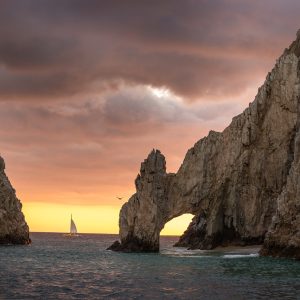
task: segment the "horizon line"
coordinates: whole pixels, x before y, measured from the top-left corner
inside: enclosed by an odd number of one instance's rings
[[[86,234],[103,235],[120,235],[117,233],[94,233],[82,232],[77,233],[80,235],[81,234]],[[57,232],[41,231],[30,231],[29,234],[34,233],[48,233],[63,234],[70,233],[65,231],[63,232]],[[170,234],[166,235],[167,234],[163,234],[159,236],[166,236],[179,237],[182,235],[174,235]]]

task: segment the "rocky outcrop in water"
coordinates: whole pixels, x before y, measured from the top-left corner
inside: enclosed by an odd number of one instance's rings
[[[184,213],[193,213],[195,217],[177,245],[203,249],[211,249],[217,246],[233,244],[244,245],[261,243],[265,240],[261,254],[267,255],[299,257],[300,245],[299,165],[298,161],[300,137],[299,128],[300,78],[300,33],[297,38],[278,60],[273,70],[268,75],[264,84],[259,90],[255,99],[243,113],[234,118],[229,126],[221,133],[211,131],[208,136],[201,139],[187,153],[181,166],[176,174],[166,174],[166,164],[164,156],[157,150],[153,150],[142,164],[140,172],[136,180],[136,192],[121,209],[119,222],[121,243],[115,245],[115,250],[124,251],[159,251],[159,234],[166,222]]]
[[[16,196],[15,191],[10,182],[4,171],[5,167],[4,159],[0,156],[0,244],[26,244],[30,243],[29,233],[29,229],[27,225],[23,214],[21,210],[22,206],[21,202]]]

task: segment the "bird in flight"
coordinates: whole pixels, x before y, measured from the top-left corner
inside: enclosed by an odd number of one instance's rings
[[[122,200],[124,198],[122,197],[115,197],[119,200]]]

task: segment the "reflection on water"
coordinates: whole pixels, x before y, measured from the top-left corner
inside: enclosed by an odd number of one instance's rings
[[[161,237],[161,254],[132,254],[116,253],[104,250],[117,238],[113,235],[83,235],[77,238],[67,238],[57,234],[44,234],[36,233],[32,235],[33,244],[29,246],[8,246],[0,248],[0,299],[154,299],[300,299],[300,263],[292,260],[265,258],[258,257],[257,248],[245,249],[219,249],[212,251],[195,250],[191,251],[181,248],[171,247],[177,239],[172,237]]]

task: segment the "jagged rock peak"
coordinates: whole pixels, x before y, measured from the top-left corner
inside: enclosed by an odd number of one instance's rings
[[[29,237],[29,229],[22,212],[22,205],[20,201],[16,196],[15,191],[5,173],[5,164],[4,159],[0,156],[0,244],[29,244],[31,241]]]
[[[5,167],[5,163],[4,159],[0,156],[0,172],[4,171]]]
[[[141,165],[140,172],[140,173],[142,176],[146,173],[147,174],[161,173],[165,173],[166,171],[166,161],[164,155],[163,156],[159,150],[157,150],[153,149],[148,156]]]

